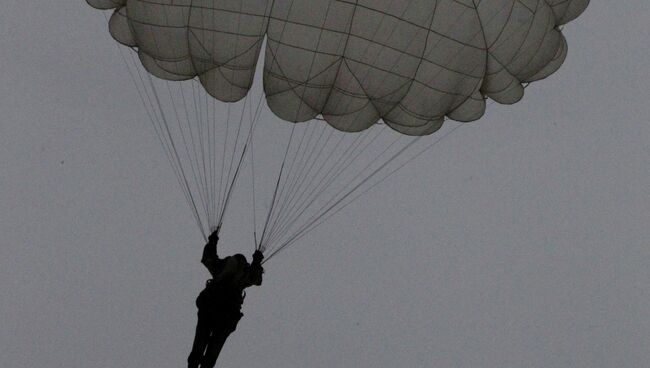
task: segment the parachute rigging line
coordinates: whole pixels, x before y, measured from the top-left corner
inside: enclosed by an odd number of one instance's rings
[[[307,191],[304,189],[296,193],[294,190],[298,182],[302,184],[313,168],[315,164],[315,162],[309,165],[304,178],[300,178],[305,172],[305,165],[301,165],[302,167],[295,176],[290,187],[287,191],[286,197],[290,198],[288,201],[283,199],[280,211],[278,211],[277,216],[274,212],[270,212],[269,216],[276,216],[272,222],[271,236],[266,241],[264,237],[261,242],[271,243],[269,244],[262,244],[260,247],[264,249],[270,248],[279,237],[288,232],[290,226],[313,204],[326,189],[330,185],[353,163],[353,159],[346,163],[345,157],[343,154],[331,168],[327,172],[329,175],[334,170],[334,174],[330,178],[325,180],[325,185],[320,185],[320,183],[310,191],[305,202],[299,202]],[[301,152],[302,138],[301,142],[292,161],[291,168],[295,162],[295,157],[299,155],[305,158],[305,153]],[[388,15],[384,14],[381,21],[377,22],[377,26],[376,30],[380,29],[384,23]],[[368,178],[366,180],[362,180],[358,185],[352,187],[351,191],[357,190],[362,184],[366,183]],[[342,59],[338,68],[345,67],[349,67],[346,60]],[[311,75],[315,59],[315,55],[312,59],[308,75]],[[337,196],[341,193],[340,191],[329,201],[336,203],[340,203],[340,201],[336,201]],[[319,35],[318,42],[320,43],[322,36],[325,27],[321,27]],[[304,90],[300,100],[301,102],[299,110],[304,104]],[[400,63],[400,58],[394,62],[391,71]],[[364,55],[368,54],[371,45],[367,45],[364,51]],[[368,146],[363,146],[365,148],[355,153],[357,155],[362,154]],[[275,54],[272,49],[267,50],[275,60]],[[370,72],[369,68],[363,77],[364,81],[368,76]],[[410,1],[409,4],[405,7],[402,16],[407,11],[411,3]],[[366,131],[360,134],[364,139],[368,135]],[[324,207],[327,211],[332,210],[327,205],[323,205],[321,211]],[[313,179],[318,176],[318,173],[323,166],[321,165],[315,176],[312,176]],[[355,147],[353,142],[344,152],[348,152],[350,147]],[[290,169],[288,172],[287,176],[291,175],[294,170]],[[284,198],[282,195],[286,189],[283,187],[280,197]],[[314,150],[312,150],[306,160],[309,163],[309,158]],[[389,39],[395,31],[394,28],[388,37]],[[355,79],[361,86],[362,84],[355,75]],[[292,213],[296,206],[299,208],[292,215]],[[349,41],[349,31],[345,43]],[[359,173],[359,177],[367,168],[367,167]],[[377,134],[371,142],[371,143],[379,136]],[[398,137],[390,146],[396,142],[399,138]],[[351,180],[352,183],[358,176]],[[430,21],[433,22],[433,14]],[[348,84],[352,83],[354,81],[350,80]],[[330,156],[334,154],[334,152],[330,152]],[[284,183],[289,182],[287,178]],[[277,185],[281,184],[279,179]],[[288,144],[289,146],[291,143],[291,139]],[[274,197],[273,204],[276,201]],[[329,8],[328,6],[327,12],[329,12]],[[414,38],[410,42],[414,42]],[[318,147],[317,143],[314,147]],[[295,199],[299,197],[299,201]],[[330,88],[330,93],[333,91]],[[380,169],[384,167],[386,166],[381,166]],[[350,103],[348,100],[348,107]],[[327,15],[323,18],[326,19]],[[300,188],[302,185],[298,185]],[[296,113],[297,118],[298,113]],[[407,149],[410,145],[406,147]],[[281,249],[285,247],[282,246]],[[304,132],[303,139],[305,134]]]
[[[141,71],[142,67],[135,56],[137,49],[131,48],[130,60],[120,46],[116,46],[145,109],[146,116],[151,123],[191,210],[195,221],[205,239],[208,232],[220,225],[227,210],[244,161],[255,124],[261,115],[257,112],[253,118],[246,122],[248,131],[243,141],[242,136],[248,96],[244,99],[239,117],[239,125],[231,140],[224,135],[223,150],[220,160],[215,159],[220,155],[214,154],[218,145],[216,139],[219,135],[217,127],[217,116],[215,100],[196,88],[194,83],[190,82],[191,94],[187,93],[180,82],[176,91],[172,91],[170,82],[164,81],[167,96],[164,102],[157,86],[149,73]],[[228,104],[228,113],[225,123],[228,136],[230,134],[230,122],[233,118],[230,104]],[[264,98],[260,97],[257,107],[258,112]],[[171,120],[175,120],[176,129],[172,131]],[[108,20],[105,13],[104,18]]]
[[[177,179],[179,185],[187,202],[190,206],[196,224],[201,231],[205,240],[207,240],[203,231],[203,225],[199,215],[196,203],[192,194],[180,163],[180,159],[174,150],[173,145],[167,138],[168,138],[160,129],[162,125],[159,118],[150,95],[147,91],[145,82],[141,72],[137,65],[133,66],[129,64],[127,57],[120,46],[116,44],[118,51],[123,62],[127,67],[127,71],[143,105],[149,121],[150,121],[161,144],[164,152]],[[102,13],[107,23],[108,21],[106,14]],[[136,73],[138,78],[136,80]]]
[[[297,198],[286,214],[285,218],[281,223],[281,225],[275,233],[276,237],[272,240],[277,240],[277,236],[287,231],[287,227],[299,218],[317,200],[319,196],[343,174],[355,161],[355,157],[366,151],[381,135],[384,131],[377,129],[377,134],[368,141],[369,133],[362,133],[346,146],[338,158],[326,172],[322,176],[322,180],[312,187],[314,178],[318,178],[323,171],[323,165],[321,165],[308,184],[304,186],[305,190],[298,194]],[[333,150],[322,163],[327,163],[332,159],[332,155],[337,151]],[[309,193],[304,201],[302,199],[305,193]],[[357,144],[359,141],[363,142],[364,140],[369,142]],[[305,189],[310,189],[309,192]]]
[[[462,127],[467,125],[459,122],[455,127],[439,137],[433,142],[417,152],[417,153],[395,168],[382,176],[380,179],[355,195],[342,205],[335,210],[330,211],[349,196],[353,194],[357,188],[349,192],[319,216],[309,222],[303,229],[290,239],[281,245],[271,254],[267,257],[265,261],[269,259],[277,253],[286,248],[294,244],[310,231],[317,227],[328,219],[341,211],[360,197],[364,195],[389,178],[398,171],[402,169],[426,152],[430,150],[440,142]],[[374,171],[366,180],[370,180],[373,176],[381,171],[381,168]],[[390,161],[395,159],[400,155],[394,155]],[[387,166],[391,162],[387,162],[383,165]],[[362,182],[357,186],[361,187]],[[415,142],[411,142],[413,145]]]
[[[450,136],[459,129],[467,125],[464,123],[458,123],[450,130],[441,135],[431,143],[418,151],[411,157],[387,173],[382,176],[375,182],[355,195],[336,209],[333,209],[340,203],[359,189],[363,183],[359,184],[328,208],[319,215],[312,219],[298,232],[288,240],[279,246],[266,257],[265,262],[272,258],[278,253],[294,244],[306,235],[310,231],[316,228],[333,216],[341,211],[360,197],[364,195],[382,183],[403,168],[420,157],[425,153],[431,150],[442,141]],[[369,180],[381,171],[380,167],[364,180],[364,182]],[[389,161],[382,165],[387,166],[390,162],[398,158],[399,154],[393,156]],[[527,83],[522,87],[527,89],[531,83]],[[489,101],[488,106],[493,105],[495,101]],[[416,143],[411,141],[410,145]]]

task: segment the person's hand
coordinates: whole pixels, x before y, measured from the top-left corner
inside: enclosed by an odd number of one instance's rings
[[[253,255],[253,261],[256,262],[261,262],[263,260],[264,256],[261,251],[257,250],[256,250]]]
[[[215,244],[219,241],[219,237],[218,232],[219,234],[219,228],[218,228],[209,236],[208,241],[211,243],[215,243]]]

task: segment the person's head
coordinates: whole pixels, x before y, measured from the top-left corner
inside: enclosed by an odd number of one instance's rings
[[[228,273],[238,273],[244,270],[248,264],[246,257],[241,254],[236,254],[227,258],[227,262],[225,268]]]
[[[241,254],[236,254],[232,257],[236,260],[238,269],[241,269],[247,266],[248,264],[248,262],[245,256]]]

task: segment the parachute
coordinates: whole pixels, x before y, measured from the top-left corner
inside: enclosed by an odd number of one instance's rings
[[[220,225],[247,156],[252,170],[256,161],[252,150],[264,101],[281,121],[311,123],[285,126],[290,131],[269,209],[263,222],[262,239],[256,239],[259,249],[279,251],[294,242],[374,183],[369,180],[378,174],[395,172],[389,165],[426,136],[438,131],[446,120],[465,122],[479,120],[485,113],[487,100],[513,105],[523,97],[526,84],[548,77],[559,68],[567,56],[567,45],[559,27],[582,14],[590,0],[145,0],[86,0],[95,9],[114,9],[108,25],[112,38],[136,51],[123,56],[203,234]],[[253,87],[261,54],[263,60],[262,73],[264,93],[255,101]],[[323,203],[316,200],[327,195]]]

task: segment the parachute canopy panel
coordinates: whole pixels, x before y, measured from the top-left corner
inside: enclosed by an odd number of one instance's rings
[[[261,49],[265,43],[264,87],[269,108],[281,118],[291,122],[307,121],[321,115],[329,124],[342,131],[362,131],[382,119],[393,129],[408,135],[424,135],[437,131],[446,117],[459,121],[476,121],[484,114],[486,97],[507,105],[519,101],[524,93],[523,84],[544,78],[556,71],[565,59],[567,50],[566,41],[557,27],[575,18],[586,8],[590,0],[418,0],[154,0],[86,0],[97,9],[116,9],[109,24],[111,35],[121,44],[137,48],[142,64],[152,74],[165,80],[184,80],[197,77],[207,92],[218,100],[229,102],[241,100],[251,88]]]

